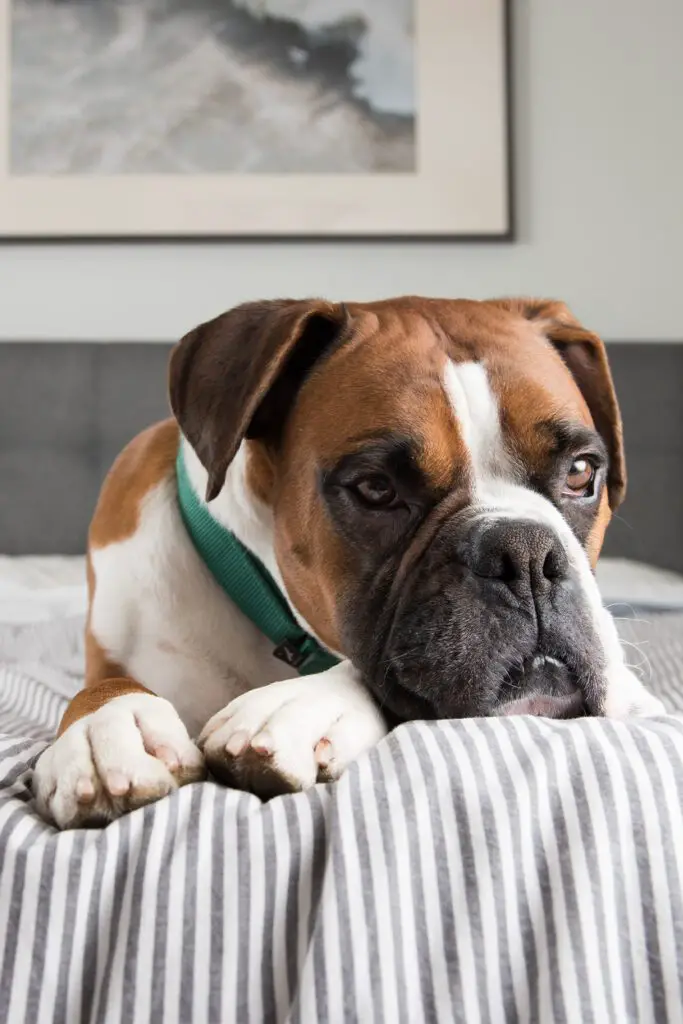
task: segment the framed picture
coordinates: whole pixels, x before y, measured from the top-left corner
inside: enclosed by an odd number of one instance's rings
[[[372,237],[509,237],[510,223],[507,54],[507,5],[505,0],[0,0],[0,85],[0,236],[5,238]]]

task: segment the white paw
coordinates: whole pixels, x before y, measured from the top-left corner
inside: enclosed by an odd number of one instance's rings
[[[98,710],[73,723],[40,757],[34,770],[32,785],[37,807],[42,816],[62,829],[104,824],[131,810],[159,799],[180,785],[205,777],[203,758],[189,736],[175,709],[168,701],[150,694],[134,693],[114,698]]]
[[[630,716],[649,717],[667,714],[665,707],[660,700],[652,695],[634,673],[628,668],[621,666],[608,673],[604,711],[604,715],[608,717],[621,718]]]
[[[386,735],[386,725],[376,705],[347,661],[326,672],[271,684],[241,695],[210,719],[202,731],[198,741],[210,770],[221,781],[266,797],[307,788],[318,782],[335,780],[352,761]]]

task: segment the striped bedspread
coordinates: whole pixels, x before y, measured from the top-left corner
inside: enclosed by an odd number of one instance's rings
[[[340,783],[265,803],[211,783],[192,785],[101,830],[59,833],[36,817],[31,804],[28,772],[77,680],[71,678],[81,625],[77,619],[7,630],[0,637],[0,783],[0,1022],[12,1024],[99,1022],[308,1022],[557,1021],[682,1021],[683,1013],[683,719],[676,717],[618,723],[595,720],[557,723],[527,718],[411,724],[401,727],[350,769]],[[650,654],[659,689],[673,711],[683,710],[683,685],[671,673],[671,651],[681,644],[683,616],[660,617],[662,661]],[[19,665],[8,653],[25,643],[28,628],[36,662]]]

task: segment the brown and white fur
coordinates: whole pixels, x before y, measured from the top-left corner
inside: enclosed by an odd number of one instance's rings
[[[358,450],[364,439],[393,434],[416,436],[420,478],[431,494],[424,522],[467,514],[471,520],[536,522],[558,539],[600,648],[601,687],[590,713],[614,716],[663,711],[626,665],[611,617],[602,607],[593,572],[607,524],[625,489],[621,426],[602,343],[579,325],[562,304],[512,300],[486,303],[404,299],[383,303],[343,306],[315,301],[249,304],[191,332],[175,349],[171,367],[171,397],[176,419],[157,424],[135,438],[118,458],[105,482],[91,526],[88,555],[89,609],[86,640],[86,684],[64,714],[58,737],[35,765],[34,790],[40,812],[61,828],[103,823],[205,775],[206,764],[216,776],[266,795],[337,778],[347,765],[386,733],[381,682],[369,687],[362,645],[348,607],[360,579],[361,559],[321,495],[321,474]],[[328,672],[301,677],[272,655],[272,645],[227,597],[197,555],[176,506],[175,457],[182,442],[191,483],[215,517],[264,563],[283,590],[298,621],[341,659]],[[604,485],[583,531],[569,524],[562,505],[528,483],[548,455],[537,425],[560,417],[596,430],[610,454]],[[434,536],[423,522],[405,549],[388,585],[393,593],[407,587]],[[440,706],[446,714],[461,714],[449,696]]]

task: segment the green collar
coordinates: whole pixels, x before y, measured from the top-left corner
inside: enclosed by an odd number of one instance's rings
[[[221,587],[240,609],[274,645],[273,655],[306,675],[323,671],[338,663],[338,659],[320,646],[316,640],[298,625],[284,596],[265,567],[233,534],[212,516],[206,504],[199,498],[190,482],[180,445],[176,465],[179,507],[186,528],[197,551]]]

